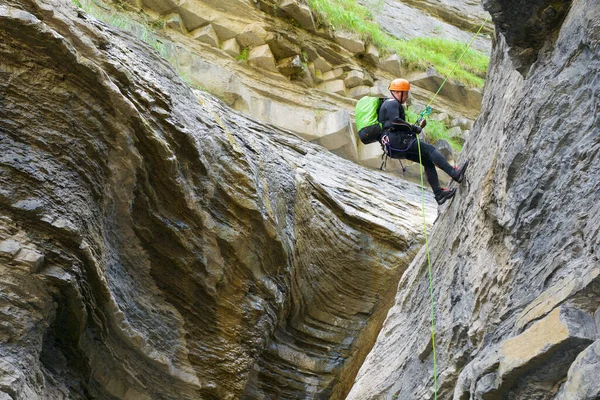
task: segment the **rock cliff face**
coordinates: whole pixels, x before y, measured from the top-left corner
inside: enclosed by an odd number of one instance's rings
[[[600,3],[593,1],[520,3],[512,1],[483,1],[498,27],[481,114],[462,155],[472,161],[468,178],[434,227],[430,240],[435,302],[438,399],[600,399],[598,372],[600,355],[600,176],[597,172],[600,162]],[[433,399],[434,379],[427,269],[425,257],[422,251],[400,281],[398,294],[374,348],[359,373],[348,399]]]
[[[173,399],[344,398],[382,323],[400,277],[422,244],[421,189],[396,177],[367,170],[275,127],[250,120],[202,92],[193,93],[170,66],[149,47],[77,11],[70,3],[61,1],[8,0],[0,9],[0,399]],[[428,223],[436,216],[431,197],[426,192]]]
[[[467,44],[471,41],[473,33],[477,31],[485,19],[487,14],[478,0],[406,0],[402,1],[390,0],[383,0],[382,9],[373,12],[383,30],[398,38],[407,39],[418,37],[438,37],[446,39],[453,39]],[[489,35],[493,33],[492,23],[488,22],[482,30],[482,34],[475,39],[472,46],[486,54],[490,53],[491,41]],[[373,6],[373,2],[366,0],[358,1],[371,9]]]
[[[367,166],[376,168],[380,166],[381,148],[376,145],[365,146],[358,141],[353,122],[354,107],[357,99],[367,95],[386,97],[390,80],[401,75],[412,80],[411,103],[416,110],[427,104],[443,80],[437,72],[412,71],[397,54],[387,54],[351,33],[322,26],[303,0],[232,0],[217,2],[210,0],[149,0],[97,1],[99,11],[111,16],[105,20],[125,19],[128,24],[135,20],[163,27],[156,33],[163,54],[189,82],[213,93],[233,108],[256,120],[293,132],[307,140],[321,145],[341,156]],[[454,0],[443,3],[404,4],[389,0],[381,8],[370,6],[388,32],[402,38],[437,36],[468,42],[472,36],[472,25],[480,25],[485,13],[479,4]],[[455,127],[460,133],[469,129],[453,121],[468,119],[471,125],[479,112],[481,103],[481,91],[448,81],[434,104],[434,115],[446,115],[448,127]],[[489,54],[490,38],[480,36],[473,46]],[[400,170],[399,163],[390,164],[390,170]],[[75,0],[85,5],[91,0]],[[142,26],[137,31],[148,30]]]

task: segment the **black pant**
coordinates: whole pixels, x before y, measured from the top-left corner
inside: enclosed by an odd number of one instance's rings
[[[415,135],[401,133],[387,132],[389,139],[389,146],[391,151],[387,154],[392,158],[400,159],[404,158],[414,162],[419,163],[419,144],[421,151],[421,163],[423,166],[429,183],[434,193],[438,194],[441,190],[436,169],[436,165],[451,177],[455,175],[454,169],[445,158],[434,146],[419,140],[418,143]]]

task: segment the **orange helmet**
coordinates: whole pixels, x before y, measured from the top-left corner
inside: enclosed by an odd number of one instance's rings
[[[390,84],[389,89],[391,91],[410,91],[410,83],[406,79],[398,78],[393,80]]]

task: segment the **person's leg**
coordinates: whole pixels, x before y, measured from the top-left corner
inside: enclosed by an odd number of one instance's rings
[[[451,177],[454,178],[455,176],[455,168],[450,165],[446,159],[433,145],[420,141],[421,151],[422,155],[426,155],[433,163]],[[415,142],[415,146],[417,145]]]
[[[423,152],[423,142],[421,142],[421,164],[423,165],[427,178],[428,182],[433,190],[436,202],[441,205],[448,199],[452,198],[457,190],[455,189],[440,188],[440,186],[435,164],[430,158],[431,150]],[[407,153],[406,158],[412,161],[419,163],[419,155],[416,140]],[[449,165],[443,156],[440,154],[443,160]],[[433,146],[426,144],[428,146],[433,147]]]
[[[461,167],[452,167],[447,161],[443,155],[433,146],[429,144],[425,143],[421,141],[421,153],[427,153],[432,162],[436,165],[446,173],[452,178],[459,183],[463,181],[466,169],[468,165],[468,160],[463,163]]]
[[[427,180],[432,189],[434,193],[438,193],[441,189],[439,182],[439,180],[435,166],[428,157],[428,156],[422,153],[421,162],[424,168]],[[416,163],[420,163],[418,154],[412,151],[408,151],[405,158]]]

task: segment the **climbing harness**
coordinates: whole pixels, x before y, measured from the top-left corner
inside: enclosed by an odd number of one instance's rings
[[[426,223],[425,208],[425,197],[423,171],[420,141],[417,140],[417,144],[419,157],[421,186],[422,192],[422,207],[423,225],[425,240],[426,252],[428,268],[429,286],[429,291],[431,302],[431,336],[433,363],[434,395],[434,400],[437,400],[438,385],[437,382],[437,357],[435,343],[435,315],[434,311],[435,307],[433,288],[433,279]],[[470,47],[488,20],[489,15],[481,25],[476,33],[457,61],[450,73],[446,77],[435,94],[427,105],[419,114],[416,122],[417,124],[424,118],[432,112],[431,105],[435,98],[458,65],[467,51]]]
[[[412,135],[405,135],[408,137],[403,140],[403,144],[409,143],[404,149],[398,149],[391,146],[388,133],[385,133],[382,137],[380,141],[382,148],[383,152],[382,157],[382,163],[379,170],[385,170],[387,163],[387,159],[392,158],[392,152],[398,152],[402,153],[408,151],[415,141],[417,140],[415,135],[411,140],[410,137]],[[401,161],[401,159],[398,159],[402,167],[403,175],[406,171],[406,170]]]

